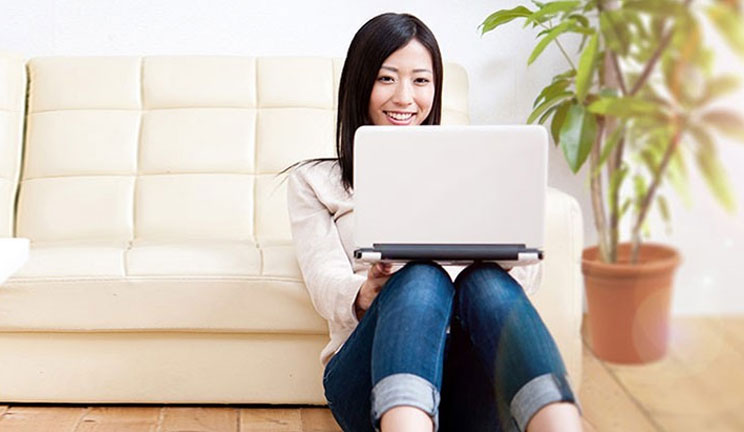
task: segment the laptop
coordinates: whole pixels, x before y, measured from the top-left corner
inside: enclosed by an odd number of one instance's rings
[[[547,169],[548,134],[544,127],[535,125],[496,126],[362,126],[356,132],[354,142],[353,240],[355,260],[373,263],[378,261],[400,263],[416,260],[432,260],[444,264],[465,264],[476,261],[494,261],[511,267],[533,264],[543,259],[543,251]]]

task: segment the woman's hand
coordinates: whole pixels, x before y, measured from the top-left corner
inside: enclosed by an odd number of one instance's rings
[[[386,263],[378,262],[369,269],[367,279],[363,284],[359,292],[355,301],[355,310],[359,321],[377,296],[384,285],[392,274],[392,263]]]

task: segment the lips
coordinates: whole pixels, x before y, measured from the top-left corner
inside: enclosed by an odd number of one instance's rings
[[[399,125],[405,125],[410,124],[415,116],[416,113],[408,112],[383,111],[389,121],[394,124]]]

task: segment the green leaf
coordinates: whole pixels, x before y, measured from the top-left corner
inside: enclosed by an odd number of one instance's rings
[[[631,203],[631,202],[630,198],[626,198],[624,202],[620,211],[620,216],[618,217],[622,218],[630,207]]]
[[[597,165],[591,175],[592,178],[600,173],[603,166],[611,153],[616,146],[623,138],[625,131],[625,125],[623,125],[615,128],[610,134],[604,141],[601,155]]]
[[[585,35],[592,35],[596,34],[595,30],[589,27],[580,26],[574,24],[574,25],[570,26],[569,30],[568,31],[570,32],[577,33]]]
[[[557,94],[563,92],[567,88],[570,83],[570,80],[562,80],[558,81],[555,81],[551,84],[545,87],[538,96],[533,103],[533,108],[545,100],[549,100]]]
[[[730,137],[744,141],[744,120],[736,113],[732,111],[720,110],[711,110],[700,117],[703,122],[712,126],[718,131],[723,134]]]
[[[647,191],[647,187],[646,182],[644,177],[637,173],[634,177],[635,204],[637,210],[639,211],[642,203],[646,195]]]
[[[663,220],[666,224],[666,231],[667,235],[671,235],[672,231],[671,224],[671,219],[668,205],[666,200],[664,196],[659,194],[656,198],[656,202],[657,204]]]
[[[573,19],[575,19],[581,26],[586,27],[590,27],[590,23],[588,19],[583,15],[576,13],[578,14],[572,14],[568,16],[568,18]]]
[[[598,165],[601,166],[603,165],[616,145],[621,141],[625,132],[625,126],[623,125],[615,128],[606,140]]]
[[[523,6],[519,6],[512,9],[506,10],[500,10],[488,16],[484,22],[480,26],[482,30],[481,34],[484,34],[495,29],[496,28],[501,25],[509,22],[517,18],[526,17],[532,14],[532,11]]]
[[[637,12],[628,10],[625,10],[623,14],[624,20],[629,27],[631,35],[638,37],[638,42],[646,42],[649,36],[645,25],[643,21]]]
[[[576,80],[576,94],[579,102],[583,103],[588,90],[591,86],[592,80],[594,73],[597,58],[598,46],[598,35],[594,34],[591,38],[587,46],[584,50],[580,58],[579,63]]]
[[[744,20],[741,15],[737,13],[735,9],[719,2],[710,6],[706,11],[709,18],[715,25],[718,30],[731,46],[739,55],[744,56]]]
[[[713,78],[707,82],[705,94],[699,102],[701,104],[705,104],[737,89],[740,85],[740,80],[737,76],[731,75],[725,75]]]
[[[641,151],[640,155],[651,175],[655,176],[656,172],[658,171],[659,165],[655,155],[649,148],[645,150]]]
[[[643,222],[641,227],[642,231],[642,236],[643,234],[644,239],[650,239],[651,235],[650,226],[648,220],[647,220]]]
[[[710,134],[702,127],[698,125],[689,125],[688,130],[693,137],[697,144],[697,151],[708,152],[715,152],[715,146],[714,141]]]
[[[566,100],[560,104],[559,104],[555,112],[551,121],[551,134],[553,138],[555,145],[558,145],[560,141],[560,131],[565,121],[566,116],[569,109],[572,105],[570,100]]]
[[[657,195],[656,199],[657,201],[662,218],[666,223],[670,222],[670,214],[667,201],[663,195]]]
[[[567,31],[570,27],[575,21],[573,20],[567,20],[555,27],[545,36],[540,40],[532,52],[528,60],[528,65],[532,63],[542,53],[549,43],[556,39],[559,35]]]
[[[547,28],[539,32],[536,36],[536,38],[539,38],[549,33],[554,29],[551,27],[549,28]]]
[[[607,88],[602,88],[599,92],[599,96],[600,96],[604,98],[616,98],[621,97],[621,91],[617,88],[611,88],[605,87]]]
[[[614,170],[611,176],[609,185],[608,196],[608,207],[611,209],[615,209],[617,204],[614,199],[615,196],[618,196],[617,192],[620,188],[623,182],[629,171],[627,166],[622,166],[620,169]]]
[[[574,93],[569,91],[564,91],[552,96],[551,98],[546,100],[534,110],[528,118],[526,123],[530,124],[534,122],[540,115],[553,105],[562,100],[571,97],[573,97]]]
[[[627,30],[616,22],[617,15],[616,11],[607,11],[600,13],[600,30],[608,47],[613,51],[623,56],[627,54],[628,48],[628,37],[626,33]]]
[[[696,155],[696,162],[709,188],[715,197],[726,210],[733,213],[736,207],[727,176],[723,167],[718,160],[715,144],[711,136],[703,128],[692,126],[689,129],[698,144]]]
[[[692,199],[689,191],[687,170],[683,152],[683,147],[681,142],[680,144],[672,155],[666,171],[666,175],[675,191],[680,198],[687,209],[692,208]]]
[[[580,1],[556,1],[545,4],[537,11],[528,16],[524,26],[525,28],[530,22],[537,24],[544,22],[551,18],[553,16],[561,12],[573,11],[575,9],[580,5]]]
[[[553,82],[559,81],[561,80],[573,78],[576,74],[576,70],[572,69],[570,69],[566,71],[553,77]]]
[[[629,96],[616,98],[612,97],[602,97],[589,105],[588,110],[593,113],[607,116],[622,117],[639,117],[652,115],[655,116],[664,116],[663,112],[657,104],[635,97]]]
[[[579,104],[574,104],[569,108],[563,125],[560,131],[559,141],[565,157],[570,167],[574,173],[577,173],[589,155],[597,133],[597,124],[596,117],[585,109],[583,105]]]
[[[696,155],[697,164],[709,188],[717,200],[725,209],[731,213],[736,212],[736,204],[731,189],[727,174],[714,152],[708,151],[699,151]]]
[[[668,1],[656,0],[652,1],[644,0],[626,0],[623,4],[623,9],[641,12],[653,15],[664,17],[672,15],[682,16],[686,13],[687,9],[680,1]]]
[[[560,105],[561,104],[557,104],[552,106],[546,111],[542,114],[538,120],[538,123],[543,124],[544,124],[548,117],[555,112]]]

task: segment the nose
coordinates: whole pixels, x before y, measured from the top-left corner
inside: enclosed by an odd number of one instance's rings
[[[413,92],[410,84],[404,80],[399,83],[396,87],[393,97],[393,102],[398,105],[405,106],[410,105],[413,101]]]

